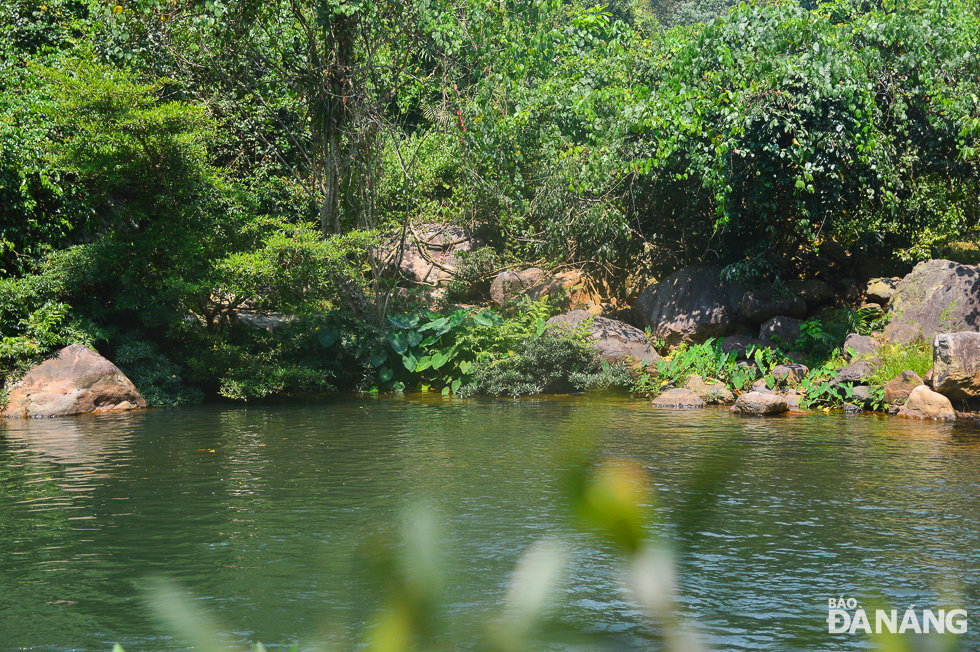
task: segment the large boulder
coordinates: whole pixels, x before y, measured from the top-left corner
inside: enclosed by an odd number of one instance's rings
[[[796,318],[803,317],[807,311],[807,303],[800,297],[786,291],[777,291],[772,285],[764,288],[752,290],[745,292],[741,301],[742,315],[748,320],[755,323],[761,323],[778,315],[783,315]]]
[[[739,396],[735,403],[730,409],[732,413],[746,415],[766,415],[783,413],[788,411],[788,406],[785,398],[777,394],[765,393],[753,391],[742,394]]]
[[[691,374],[687,379],[684,385],[684,389],[688,389],[696,393],[706,404],[729,405],[735,401],[735,396],[731,390],[721,381],[714,379],[705,379],[701,376],[697,374]]]
[[[801,337],[803,321],[786,316],[774,316],[766,322],[760,327],[759,338],[766,341],[778,341],[787,344],[791,344]]]
[[[932,388],[951,399],[976,403],[980,397],[980,332],[959,332],[936,335],[933,346],[934,373],[932,380]]]
[[[785,285],[788,290],[805,301],[809,310],[811,311],[834,300],[835,296],[835,291],[831,285],[823,281],[814,279],[806,280],[794,280],[786,281]]]
[[[75,344],[60,350],[56,356],[30,369],[24,377],[10,389],[5,417],[57,417],[84,413],[128,410],[147,407],[147,403],[130,380],[111,362],[83,345]]]
[[[667,391],[656,397],[652,402],[652,406],[657,408],[678,409],[697,409],[705,407],[705,401],[692,391],[688,389],[680,388],[675,388]]]
[[[960,331],[980,331],[980,268],[956,263],[948,260],[937,259],[919,263],[897,286],[889,302],[889,314],[893,317],[883,332],[888,340],[897,343],[908,343],[919,340],[931,341],[937,334]]]
[[[658,283],[649,285],[638,296],[635,307],[641,326],[650,328],[655,338],[664,340],[668,345],[675,346],[683,341],[702,342],[711,337],[722,337],[733,332],[741,316],[741,300],[745,290],[735,283],[720,280],[721,267],[712,266],[689,266],[675,272]]]
[[[900,416],[911,418],[943,420],[955,420],[956,414],[949,399],[941,394],[933,391],[924,385],[921,385],[912,390],[905,404],[897,413]]]
[[[435,224],[419,224],[408,227],[403,241],[400,234],[390,239],[387,244],[374,248],[371,252],[372,263],[382,275],[400,277],[412,283],[426,285],[441,285],[452,279],[459,261],[458,254],[462,252],[471,252],[483,245],[467,228],[455,225]]]
[[[897,376],[886,383],[883,388],[883,400],[885,404],[891,405],[905,402],[914,388],[924,384],[923,379],[915,372],[911,370],[904,370]]]
[[[546,324],[574,328],[583,327],[587,333],[586,338],[595,345],[603,359],[611,362],[622,361],[636,361],[646,363],[655,363],[660,357],[650,343],[644,332],[634,327],[617,320],[593,315],[587,311],[579,309],[551,317]]]
[[[537,267],[518,271],[504,271],[497,275],[491,285],[490,292],[491,299],[498,305],[504,305],[509,301],[535,287],[546,277],[546,273]]]

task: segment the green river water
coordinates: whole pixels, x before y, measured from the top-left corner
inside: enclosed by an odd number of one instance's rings
[[[851,650],[870,645],[864,636],[827,634],[827,599],[876,592],[890,607],[938,607],[941,591],[951,592],[964,610],[976,607],[980,596],[980,434],[972,429],[893,418],[823,414],[757,419],[735,418],[722,409],[682,412],[652,410],[646,402],[624,398],[559,397],[525,401],[346,396],[248,406],[212,405],[70,419],[11,421],[0,425],[0,649],[107,650],[118,641],[130,651],[180,648],[182,643],[156,628],[139,597],[147,576],[173,577],[242,639],[277,645],[342,640],[341,631],[358,634],[377,606],[377,578],[362,567],[359,547],[396,527],[409,505],[426,504],[442,522],[447,569],[448,628],[495,614],[513,567],[527,546],[549,534],[566,535],[573,564],[553,616],[571,629],[612,634],[610,649],[654,649],[645,623],[618,588],[613,551],[569,529],[560,481],[569,450],[594,448],[601,457],[626,458],[648,469],[657,493],[651,533],[677,548],[683,617],[697,626],[715,650]],[[980,621],[958,640],[964,650],[980,650]],[[719,480],[712,501],[695,491],[705,472]]]

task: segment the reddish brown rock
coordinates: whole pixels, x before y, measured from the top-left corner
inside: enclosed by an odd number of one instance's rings
[[[113,363],[79,343],[65,348],[58,352],[57,356],[29,370],[22,380],[12,387],[4,417],[53,417],[95,412],[105,412],[145,408],[147,403],[130,380]]]
[[[883,392],[883,399],[886,404],[893,404],[903,402],[908,398],[912,390],[916,387],[923,384],[923,380],[916,372],[909,370],[905,370],[884,385]]]

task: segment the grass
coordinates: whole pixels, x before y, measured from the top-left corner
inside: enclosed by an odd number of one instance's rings
[[[885,344],[874,355],[881,361],[873,368],[872,385],[883,385],[899,375],[902,371],[911,370],[924,378],[933,366],[933,358],[932,347],[925,343],[907,345]]]

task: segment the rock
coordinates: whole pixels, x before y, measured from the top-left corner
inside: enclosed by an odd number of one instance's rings
[[[762,340],[741,335],[735,335],[723,339],[720,346],[724,353],[736,352],[736,359],[741,360],[747,359],[747,351],[750,347],[761,348],[770,348],[772,343]]]
[[[823,281],[813,279],[808,280],[794,280],[786,281],[785,285],[789,291],[803,299],[807,303],[808,310],[812,311],[816,308],[831,302],[835,297],[834,289],[831,285]]]
[[[960,331],[980,331],[980,268],[940,259],[922,262],[915,267],[912,272],[899,282],[889,302],[890,323],[885,327],[884,334],[889,341],[902,344],[920,340],[931,341],[937,334]]]
[[[847,336],[844,342],[843,348],[846,353],[849,349],[853,350],[852,359],[855,359],[869,356],[873,354],[880,348],[880,345],[873,337],[852,333]]]
[[[928,370],[923,380],[923,383],[931,388],[934,388],[934,382],[936,370],[934,366]]]
[[[959,332],[936,335],[933,345],[934,372],[931,385],[934,390],[954,400],[976,403],[980,397],[980,333],[974,332]]]
[[[803,396],[799,391],[793,390],[788,390],[780,394],[786,402],[787,406],[790,410],[799,410]]]
[[[865,295],[869,301],[885,307],[893,295],[901,279],[897,277],[881,277],[879,278],[873,278],[869,280],[865,290]]]
[[[371,254],[372,262],[383,276],[399,276],[413,283],[428,285],[440,285],[451,279],[459,262],[457,254],[461,252],[471,252],[483,245],[466,227],[441,224],[420,224],[409,227],[403,247],[400,237],[390,239],[386,245],[372,249]]]
[[[905,404],[897,413],[900,416],[911,418],[945,420],[955,420],[956,414],[949,399],[941,394],[933,391],[924,385],[920,385],[912,390]]]
[[[858,405],[851,403],[844,403],[842,407],[842,411],[846,414],[858,414],[864,412],[864,408]]]
[[[111,362],[83,345],[75,344],[60,350],[56,356],[30,369],[20,382],[15,384],[9,392],[7,408],[4,417],[57,417],[84,413],[128,410],[147,407],[147,403],[129,379]]]
[[[873,375],[873,368],[869,360],[860,360],[839,369],[835,378],[831,383],[836,384],[847,382],[858,383],[867,380]]]
[[[860,296],[860,291],[854,281],[850,278],[836,278],[834,285],[837,294],[847,301],[850,302],[856,301]]]
[[[731,405],[735,400],[735,396],[732,392],[723,382],[713,379],[703,379],[700,375],[692,374],[687,379],[685,383],[685,388],[694,392],[707,404]]]
[[[791,344],[800,338],[802,322],[801,320],[786,316],[774,316],[761,326],[759,334],[759,338],[764,341],[778,342]]]
[[[884,403],[889,405],[899,403],[904,403],[913,389],[918,386],[924,384],[923,380],[916,372],[909,370],[905,370],[885,384],[883,390],[883,399]]]
[[[721,268],[713,266],[688,266],[674,273],[657,283],[647,286],[638,296],[635,307],[641,327],[650,327],[655,339],[662,339],[672,347],[684,341],[701,342],[713,337],[721,337],[732,333],[741,315],[740,303],[744,290],[735,283],[722,281],[719,276]]]
[[[675,388],[667,391],[652,400],[652,406],[658,408],[683,409],[695,409],[705,407],[705,401],[692,391],[684,388]]]
[[[598,293],[590,289],[591,285],[583,273],[578,270],[569,270],[544,279],[523,292],[532,300],[536,300],[546,297],[566,301],[568,306],[575,308],[595,308],[597,312],[601,312],[600,308],[602,300]]]
[[[766,394],[770,394],[774,393],[772,389],[769,388],[764,379],[758,379],[752,384],[751,388],[751,392],[754,392]]]
[[[645,363],[655,363],[660,357],[650,343],[645,333],[637,328],[610,318],[595,316],[584,310],[578,309],[554,316],[546,322],[550,325],[563,325],[567,327],[582,327],[588,330],[587,339],[595,345],[604,361],[614,362],[634,360]]]
[[[519,271],[504,271],[497,275],[491,284],[490,293],[491,299],[498,305],[504,305],[512,299],[538,285],[546,276],[545,272],[538,268],[530,268]]]
[[[864,385],[853,386],[852,392],[851,403],[858,405],[863,406],[863,409],[872,409],[872,387]]]
[[[745,319],[758,324],[778,315],[784,315],[792,317],[801,317],[805,315],[807,310],[807,304],[802,298],[787,292],[778,292],[770,285],[768,288],[746,291],[743,296],[741,302],[742,313]]]
[[[730,410],[733,414],[754,415],[763,415],[776,414],[788,411],[787,401],[781,396],[774,394],[768,394],[752,391],[747,393],[740,395]]]
[[[808,367],[802,364],[794,363],[777,365],[773,368],[771,373],[775,379],[789,385],[798,385],[809,371]]]

